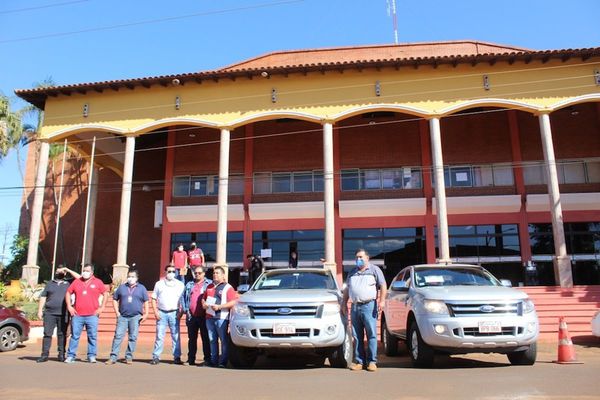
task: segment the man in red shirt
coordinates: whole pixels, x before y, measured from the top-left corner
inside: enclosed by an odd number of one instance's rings
[[[176,272],[176,279],[180,280],[181,282],[185,283],[185,277],[187,273],[187,264],[188,254],[184,249],[183,244],[179,243],[177,249],[172,253],[171,265],[175,266]]]
[[[205,260],[203,252],[201,248],[197,247],[195,242],[190,243],[190,249],[188,252],[188,264],[193,272],[197,266],[205,267]]]
[[[205,272],[202,266],[196,266],[193,271],[194,281],[187,282],[182,299],[183,310],[186,315],[186,320],[188,335],[188,361],[189,365],[196,365],[196,360],[198,333],[200,330],[203,352],[203,356],[205,365],[211,363],[210,352],[210,346],[206,324],[206,312],[202,305],[202,298],[208,286],[213,282],[209,279],[205,278]]]
[[[87,362],[96,363],[97,346],[96,343],[99,316],[104,309],[108,295],[104,283],[99,279],[93,276],[94,268],[91,264],[86,264],[82,271],[81,278],[75,280],[69,287],[65,296],[68,311],[72,317],[72,331],[67,354],[66,363],[74,363],[75,359],[80,337],[85,326],[88,341]],[[71,295],[75,296],[74,304],[71,301]]]
[[[228,360],[228,333],[229,311],[235,304],[237,300],[237,294],[231,285],[226,282],[224,269],[218,265],[213,272],[213,282],[207,287],[203,296],[202,305],[206,312],[206,322],[211,350],[211,363],[208,365],[226,368]],[[219,356],[219,342],[220,341],[221,353]]]

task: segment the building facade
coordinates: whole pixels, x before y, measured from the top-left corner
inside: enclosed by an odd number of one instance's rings
[[[149,282],[157,277],[177,244],[198,243],[210,264],[241,268],[247,254],[270,250],[267,266],[287,267],[292,251],[298,255],[300,267],[325,264],[341,277],[352,266],[355,249],[366,248],[390,280],[402,267],[415,263],[459,261],[482,264],[498,277],[511,280],[514,285],[600,284],[600,49],[537,51],[478,42],[465,41],[276,52],[214,71],[16,91],[19,96],[45,110],[44,125],[38,143],[36,182],[24,195],[30,210],[30,250],[24,276],[37,280],[38,241],[47,254],[53,253],[57,216],[61,216],[57,263],[90,261],[111,269],[113,278],[121,276],[134,262]],[[49,144],[66,144],[71,148],[66,174],[61,174],[60,160],[47,161]],[[61,202],[55,199],[60,186],[65,188]],[[35,170],[30,159],[30,179]]]

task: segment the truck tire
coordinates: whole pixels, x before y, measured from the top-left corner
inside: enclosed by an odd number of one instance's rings
[[[382,318],[381,329],[381,339],[383,343],[384,350],[385,356],[398,356],[398,339],[394,336],[388,331],[386,322],[385,318]]]
[[[249,369],[253,367],[257,359],[258,355],[258,350],[253,348],[249,348],[237,346],[229,338],[229,360],[234,368],[241,369]]]
[[[537,354],[537,343],[532,343],[527,350],[513,352],[507,354],[508,359],[512,365],[534,365],[536,360]]]
[[[19,331],[16,327],[12,326],[6,326],[0,330],[0,352],[12,351],[16,349],[20,339],[20,335]]]
[[[338,368],[348,368],[352,362],[353,354],[353,347],[352,336],[349,328],[346,328],[346,333],[344,341],[342,344],[335,348],[328,358],[331,367]]]
[[[427,368],[433,366],[435,353],[434,349],[424,342],[421,335],[416,320],[411,322],[407,337],[407,343],[412,364],[416,367],[423,368]]]

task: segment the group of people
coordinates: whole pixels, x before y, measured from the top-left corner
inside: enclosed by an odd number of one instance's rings
[[[164,268],[165,276],[155,284],[151,298],[145,286],[138,282],[139,274],[137,270],[129,270],[126,283],[117,287],[112,297],[112,302],[117,318],[117,322],[110,355],[105,364],[111,365],[118,361],[121,344],[127,332],[128,343],[123,362],[132,364],[140,324],[146,320],[150,312],[149,302],[156,320],[156,335],[150,364],[155,365],[160,363],[167,326],[172,340],[172,352],[175,364],[183,364],[181,357],[180,318],[185,315],[188,335],[188,348],[187,361],[189,365],[196,365],[198,333],[201,337],[204,365],[216,367],[226,367],[228,360],[228,336],[229,312],[237,300],[237,292],[226,280],[225,270],[219,266],[213,267],[213,280],[206,278],[204,265],[195,265],[192,269],[192,280],[184,284],[178,277],[182,276],[174,264],[170,263]],[[57,330],[58,360],[68,363],[75,362],[80,337],[84,328],[88,338],[87,361],[96,364],[98,320],[107,303],[108,294],[104,283],[94,275],[94,267],[89,264],[84,266],[81,275],[67,268],[57,269],[54,279],[46,284],[39,303],[38,315],[44,322],[44,335],[41,355],[37,362],[48,362],[53,330]],[[355,257],[356,266],[348,275],[342,301],[342,310],[347,310],[347,302],[351,301],[351,321],[354,344],[354,362],[349,368],[354,371],[365,369],[369,371],[377,371],[377,340],[376,321],[384,305],[387,291],[384,277],[380,268],[369,262],[369,254],[360,248]],[[71,319],[71,336],[66,354],[66,332]],[[68,273],[75,279],[70,283],[66,280]],[[365,333],[367,340],[366,350],[364,344]]]
[[[175,267],[177,279],[184,283],[193,280],[193,278],[189,272],[193,272],[196,267],[200,266],[205,267],[205,257],[201,248],[193,241],[189,246],[189,250],[185,250],[183,243],[179,243],[172,254],[171,265]]]
[[[208,366],[225,367],[228,361],[228,328],[229,310],[235,303],[238,294],[226,281],[224,268],[218,266],[214,268],[212,280],[206,278],[204,266],[196,266],[193,270],[193,280],[184,285],[177,277],[177,270],[171,263],[164,268],[165,276],[155,284],[151,298],[145,286],[138,282],[139,274],[138,270],[129,270],[126,283],[117,287],[112,296],[112,302],[117,317],[117,321],[110,354],[106,364],[110,365],[118,362],[121,345],[127,333],[128,343],[123,362],[132,364],[140,325],[146,320],[150,311],[149,302],[156,320],[156,335],[150,364],[158,365],[164,346],[164,340],[168,326],[172,339],[172,351],[175,364],[183,364],[181,357],[180,318],[185,315],[188,332],[188,354],[187,361],[191,366],[196,364],[198,332],[200,333],[203,349],[204,364]],[[48,282],[41,296],[37,315],[44,321],[44,335],[41,355],[37,362],[48,362],[53,330],[57,329],[57,340],[58,360],[68,363],[75,362],[80,337],[85,327],[88,340],[87,361],[96,364],[98,321],[108,301],[108,292],[103,282],[94,275],[94,266],[84,265],[81,275],[67,268],[58,268],[52,281]],[[70,321],[71,334],[68,349],[66,345],[66,332]],[[68,272],[74,279],[70,284],[67,279]]]

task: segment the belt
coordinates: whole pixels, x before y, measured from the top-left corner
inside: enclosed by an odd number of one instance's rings
[[[165,313],[169,313],[178,311],[177,309],[169,310],[164,310],[160,309],[158,310]]]
[[[364,302],[356,302],[353,304],[360,305],[365,305],[370,303],[376,300],[374,299],[369,300]]]

